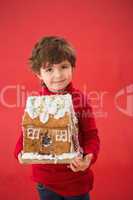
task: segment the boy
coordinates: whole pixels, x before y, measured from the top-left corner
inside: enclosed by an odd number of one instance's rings
[[[90,168],[92,164],[96,161],[99,150],[99,138],[97,132],[98,132],[95,124],[95,120],[90,105],[88,104],[87,97],[78,90],[73,87],[72,82],[73,74],[75,69],[76,57],[74,48],[63,38],[55,36],[49,36],[43,38],[37,43],[33,49],[32,55],[30,59],[31,67],[32,70],[41,81],[42,85],[42,89],[40,95],[64,94],[69,93],[72,97],[74,109],[76,113],[78,119],[79,131],[79,143],[83,150],[83,155],[77,157],[69,164],[33,164],[32,167],[33,174],[32,178],[37,184],[37,189],[39,193],[41,200],[45,199],[46,200],[89,200],[89,192],[93,186],[93,174]],[[22,133],[16,145],[15,152],[15,157],[19,159],[20,163],[22,162],[20,157],[21,151],[23,147],[23,135]]]

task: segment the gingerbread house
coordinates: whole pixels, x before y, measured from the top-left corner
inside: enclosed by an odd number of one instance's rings
[[[29,96],[27,100],[22,122],[23,134],[23,142],[22,161],[29,163],[68,163],[78,154],[80,146],[78,140],[78,122],[73,108],[72,99],[70,94],[66,94],[62,95],[38,96]]]

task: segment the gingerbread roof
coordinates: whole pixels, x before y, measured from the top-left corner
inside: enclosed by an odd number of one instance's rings
[[[71,120],[75,120],[74,121],[76,125],[77,121],[74,111],[71,96],[70,94],[66,94],[64,95],[60,95],[40,96],[29,96],[27,99],[25,111],[23,116],[22,125],[25,126],[30,125],[34,125],[39,127],[52,128],[64,128],[71,124]]]

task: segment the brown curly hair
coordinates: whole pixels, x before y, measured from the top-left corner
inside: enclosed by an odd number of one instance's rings
[[[75,50],[69,42],[65,39],[58,36],[46,36],[39,40],[35,45],[32,51],[32,54],[30,58],[29,59],[32,71],[39,74],[40,73],[40,69],[44,64],[44,67],[47,61],[50,64],[57,64],[65,60],[67,60],[71,63],[72,67],[75,67],[76,59],[76,54]]]

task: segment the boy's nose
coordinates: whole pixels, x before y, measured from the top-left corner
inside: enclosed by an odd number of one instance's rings
[[[60,78],[61,76],[61,71],[59,69],[55,69],[54,74],[54,75],[56,78]]]

